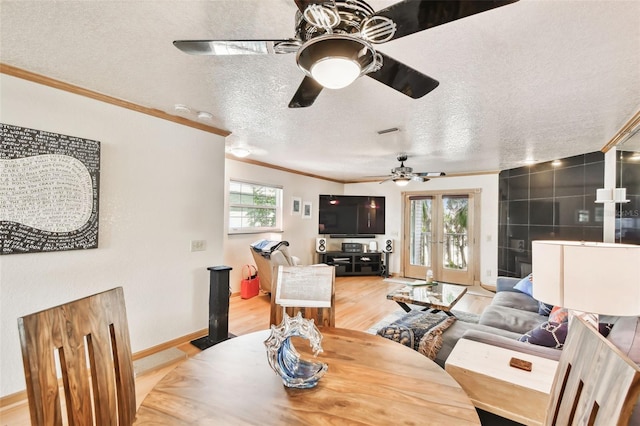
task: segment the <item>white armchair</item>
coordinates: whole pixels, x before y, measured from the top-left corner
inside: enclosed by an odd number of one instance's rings
[[[272,252],[256,249],[254,243],[250,249],[257,267],[261,290],[266,293],[271,293],[273,279],[276,275],[275,271],[279,265],[288,266],[295,266],[299,264],[300,258],[291,255],[289,251],[288,242],[284,241],[277,245]]]

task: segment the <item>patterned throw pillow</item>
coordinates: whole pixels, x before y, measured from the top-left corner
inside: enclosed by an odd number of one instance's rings
[[[520,337],[519,341],[542,346],[558,349],[562,349],[563,346],[566,339],[568,323],[560,323],[547,321]]]
[[[388,339],[395,341],[418,351],[421,339],[428,333],[449,318],[454,318],[445,315],[426,312],[416,310],[412,310],[387,326],[381,328],[377,330],[377,334]]]
[[[531,278],[532,274],[529,274],[529,275],[525,277],[514,286],[514,289],[518,290],[521,292],[533,297],[532,292],[532,282]]]
[[[568,322],[557,323],[557,322],[548,321],[541,324],[537,327],[521,336],[518,340],[522,342],[558,349],[562,349],[567,336],[568,326]],[[599,332],[606,338],[614,324],[599,323]]]

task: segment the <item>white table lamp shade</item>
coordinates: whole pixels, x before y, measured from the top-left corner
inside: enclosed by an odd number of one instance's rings
[[[571,309],[605,315],[626,316],[640,316],[640,246],[636,245],[569,241],[532,241],[533,297],[546,303]]]
[[[533,288],[533,298],[555,306],[562,306],[564,296],[563,291],[563,247],[558,244],[545,244],[549,241],[532,241],[532,266]]]

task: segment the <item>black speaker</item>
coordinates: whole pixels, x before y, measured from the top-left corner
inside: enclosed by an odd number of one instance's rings
[[[393,251],[393,240],[389,239],[388,238],[385,242],[384,251],[390,253],[394,252]]]
[[[327,250],[327,243],[326,238],[317,238],[316,241],[316,252],[319,253],[325,253]]]

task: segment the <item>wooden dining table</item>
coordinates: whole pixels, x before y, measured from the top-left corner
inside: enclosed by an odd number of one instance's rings
[[[285,387],[280,377],[269,366],[264,342],[270,334],[269,330],[260,331],[233,338],[220,343],[183,362],[161,379],[143,401],[137,413],[136,425],[328,425],[445,425],[480,425],[480,420],[469,398],[455,380],[434,362],[412,349],[384,338],[359,331],[335,328],[322,328],[322,351],[315,360],[328,364],[328,371],[315,388],[295,389]],[[302,358],[311,360],[313,356],[307,340],[295,337],[294,345]]]

